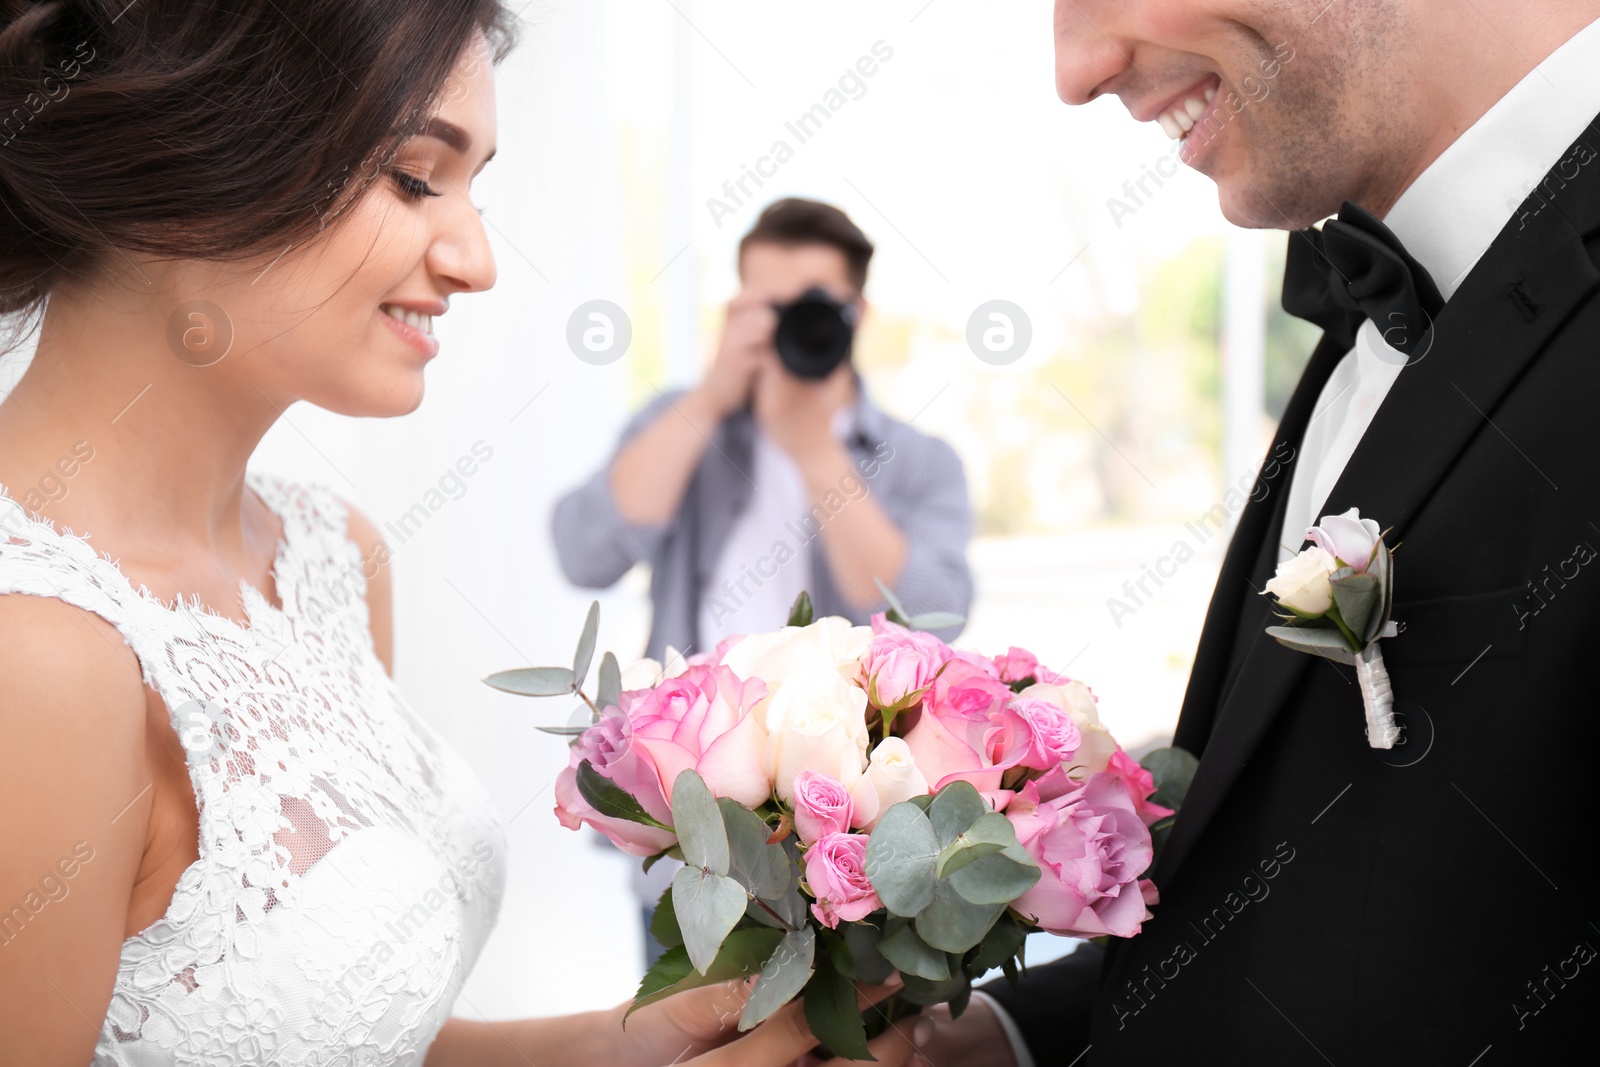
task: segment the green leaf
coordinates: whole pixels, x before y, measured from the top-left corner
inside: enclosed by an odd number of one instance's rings
[[[813,606],[807,591],[803,590],[797,596],[790,609],[787,622],[788,626],[804,627],[810,625],[813,620]]]
[[[857,1005],[857,995],[853,983],[843,975],[825,957],[817,962],[814,974],[804,989],[804,1009],[807,1022],[813,1034],[837,1057],[854,1060],[871,1060],[872,1056],[867,1046],[864,1023]]]
[[[750,898],[748,892],[734,880],[705,868],[685,866],[675,874],[672,884],[675,913],[688,955],[696,970],[704,974],[714,961],[724,941],[744,916]]]
[[[957,871],[945,880],[966,902],[979,905],[1011,902],[1034,885],[1041,877],[1041,870],[1029,854],[1018,845],[1012,844],[998,853],[982,857]]]
[[[580,736],[592,727],[589,725],[555,727],[545,726],[536,726],[535,730],[558,736],[574,737]]]
[[[934,981],[945,981],[950,975],[949,963],[946,953],[931,946],[922,938],[907,920],[891,921],[876,947],[882,956],[905,976],[915,976]]]
[[[909,625],[909,617],[903,606],[891,589],[883,583],[881,579],[874,576],[874,582],[884,597],[889,609],[885,614],[887,620],[902,625]]]
[[[966,620],[964,616],[948,612],[933,611],[919,614],[910,618],[910,628],[927,631],[962,625]]]
[[[1028,931],[1009,914],[1005,914],[989,930],[965,966],[969,974],[976,978],[1012,959],[1025,943]]]
[[[694,969],[683,946],[671,947],[646,973],[627,1013],[685,990],[736,979],[758,973],[783,936],[778,930],[757,927],[736,930],[728,936],[711,967],[703,975]]]
[[[809,925],[787,934],[765,963],[741,1015],[739,1029],[744,1032],[759,1024],[799,994],[812,977],[815,952],[815,932]]]
[[[596,770],[590,761],[585,760],[579,764],[576,774],[576,781],[581,795],[599,814],[635,822],[665,830],[672,831],[673,827],[659,821],[649,814],[632,795]]]
[[[608,651],[602,656],[598,678],[596,705],[602,710],[617,703],[621,692],[621,674],[618,662],[614,654]]]
[[[694,770],[683,770],[673,784],[671,804],[675,827],[686,863],[692,867],[705,869],[721,876],[728,875],[730,860],[728,836],[722,812],[702,778]]]
[[[883,955],[878,946],[884,933],[878,928],[863,922],[843,923],[840,928],[849,955],[853,978],[871,984],[882,984],[894,973],[895,968]]]
[[[965,831],[960,834],[944,848],[937,861],[936,877],[945,878],[973,862],[1017,843],[1015,831],[1009,819],[997,812],[989,811],[982,815]]]
[[[946,979],[939,981],[931,981],[908,975],[904,976],[905,986],[898,995],[908,1002],[925,1006],[930,1006],[949,1001],[957,996],[970,984],[964,972],[957,966],[952,966],[950,976]]]
[[[526,696],[543,697],[567,695],[575,691],[577,683],[572,670],[562,667],[533,667],[496,672],[482,680],[487,684],[500,690]]]
[[[1352,573],[1348,576],[1334,578],[1330,582],[1334,600],[1338,608],[1340,618],[1358,638],[1365,633],[1375,610],[1380,606],[1382,592],[1376,575]]]
[[[1266,633],[1284,646],[1297,651],[1318,655],[1346,665],[1353,663],[1353,654],[1342,634],[1336,629],[1305,627],[1274,626],[1266,628]]]
[[[662,895],[652,915],[650,926],[650,932],[653,938],[666,949],[683,945],[683,937],[677,921],[672,901],[672,889],[669,885]]]
[[[673,845],[643,859],[642,869],[643,873],[649,873],[653,866],[662,859],[668,857],[682,861],[682,852],[677,846]]]
[[[1368,621],[1368,630],[1362,635],[1368,644],[1377,637],[1379,632],[1389,622],[1393,607],[1393,579],[1392,558],[1389,548],[1381,539],[1375,548],[1374,560],[1369,567],[1369,573],[1374,573],[1378,580],[1380,599],[1379,607]]]
[[[1155,804],[1174,809],[1180,808],[1198,766],[1198,759],[1191,753],[1180,747],[1172,746],[1151,751],[1140,761],[1140,765],[1151,773],[1157,787],[1150,799]]]
[[[933,902],[916,917],[915,926],[917,935],[933,949],[963,954],[979,944],[1013,897],[1001,902],[988,904],[973,904],[964,899],[948,880],[937,883]]]
[[[572,672],[575,680],[575,687],[581,687],[586,679],[591,664],[596,642],[599,617],[599,605],[597,599],[591,603],[574,656]]]
[[[948,846],[986,814],[994,811],[970,782],[956,781],[939,790],[927,812],[935,833],[938,845],[942,849]]]
[[[797,881],[795,869],[781,845],[766,843],[771,832],[764,821],[756,814],[730,798],[719,798],[717,802],[726,829],[730,860],[727,873],[758,898],[770,901],[781,899]]]
[[[936,860],[940,850],[932,823],[918,806],[910,802],[900,802],[883,815],[869,839],[864,862],[865,873],[888,910],[894,914],[908,917],[916,915],[932,901]]]

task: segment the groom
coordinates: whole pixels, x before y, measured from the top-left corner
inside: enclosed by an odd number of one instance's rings
[[[1058,0],[1055,13],[1058,94],[1072,105],[1115,94],[1134,116],[1183,137],[1182,159],[1217,182],[1223,214],[1237,225],[1291,230],[1284,306],[1325,328],[1273,442],[1297,457],[1264,473],[1227,554],[1206,620],[1174,742],[1202,756],[1198,772],[1152,876],[1162,896],[1142,934],[1031,970],[1016,990],[993,984],[923,1052],[934,1065],[961,1064],[1541,1064],[1575,1061],[1600,1002],[1600,906],[1595,825],[1600,629],[1600,449],[1594,442],[1600,380],[1600,1],[1582,0]],[[1274,613],[1259,591],[1319,517],[1353,509],[1391,529],[1399,635],[1381,642],[1405,726],[1403,743],[1388,752],[1369,748],[1352,670],[1278,645],[1263,633]]]

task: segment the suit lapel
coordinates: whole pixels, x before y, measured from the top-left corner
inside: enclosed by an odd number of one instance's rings
[[[1537,189],[1513,217],[1439,315],[1432,348],[1402,370],[1329,496],[1321,514],[1340,513],[1352,507],[1394,531],[1389,541],[1396,543],[1473,437],[1487,430],[1499,400],[1542,350],[1574,310],[1600,286],[1600,275],[1584,247],[1583,237],[1600,227],[1600,167],[1585,167],[1570,181],[1547,180],[1544,197]],[[1237,679],[1221,698],[1202,761],[1153,876],[1158,886],[1170,881],[1315,657],[1284,648],[1265,635],[1263,626],[1247,644]],[[1231,545],[1217,595],[1241,599],[1253,592],[1223,589],[1238,555],[1261,564],[1261,531],[1252,531],[1252,543]],[[1231,659],[1209,613],[1200,652],[1217,660],[1207,666],[1210,675]],[[1192,703],[1208,699],[1191,684],[1183,715],[1189,718]],[[1579,141],[1600,144],[1600,129],[1592,122]],[[1179,745],[1200,731],[1180,723]],[[1352,691],[1351,717],[1359,722],[1360,701]],[[1258,588],[1270,571],[1252,577]],[[1238,627],[1228,624],[1225,635],[1233,637]],[[1204,705],[1192,710],[1209,720]]]

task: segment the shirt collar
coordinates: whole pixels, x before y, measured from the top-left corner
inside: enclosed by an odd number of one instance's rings
[[[1600,110],[1600,19],[1580,30],[1523,78],[1440,154],[1406,189],[1383,220],[1431,276],[1447,301],[1544,175],[1553,168]],[[1560,183],[1552,182],[1539,196],[1559,195]]]

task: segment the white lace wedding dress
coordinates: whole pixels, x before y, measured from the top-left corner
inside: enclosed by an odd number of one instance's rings
[[[83,538],[31,515],[0,486],[0,592],[54,596],[106,618],[133,648],[147,684],[163,698],[184,746],[199,813],[199,859],[183,872],[164,917],[123,943],[115,986],[95,1052],[95,1065],[269,1065],[288,1067],[421,1064],[495,920],[504,883],[505,846],[501,823],[487,793],[461,759],[410,709],[374,654],[357,545],[347,537],[345,508],[327,489],[251,472],[246,481],[284,522],[273,573],[281,609],[241,581],[246,626],[194,603],[168,604],[129,584],[118,567]]]

